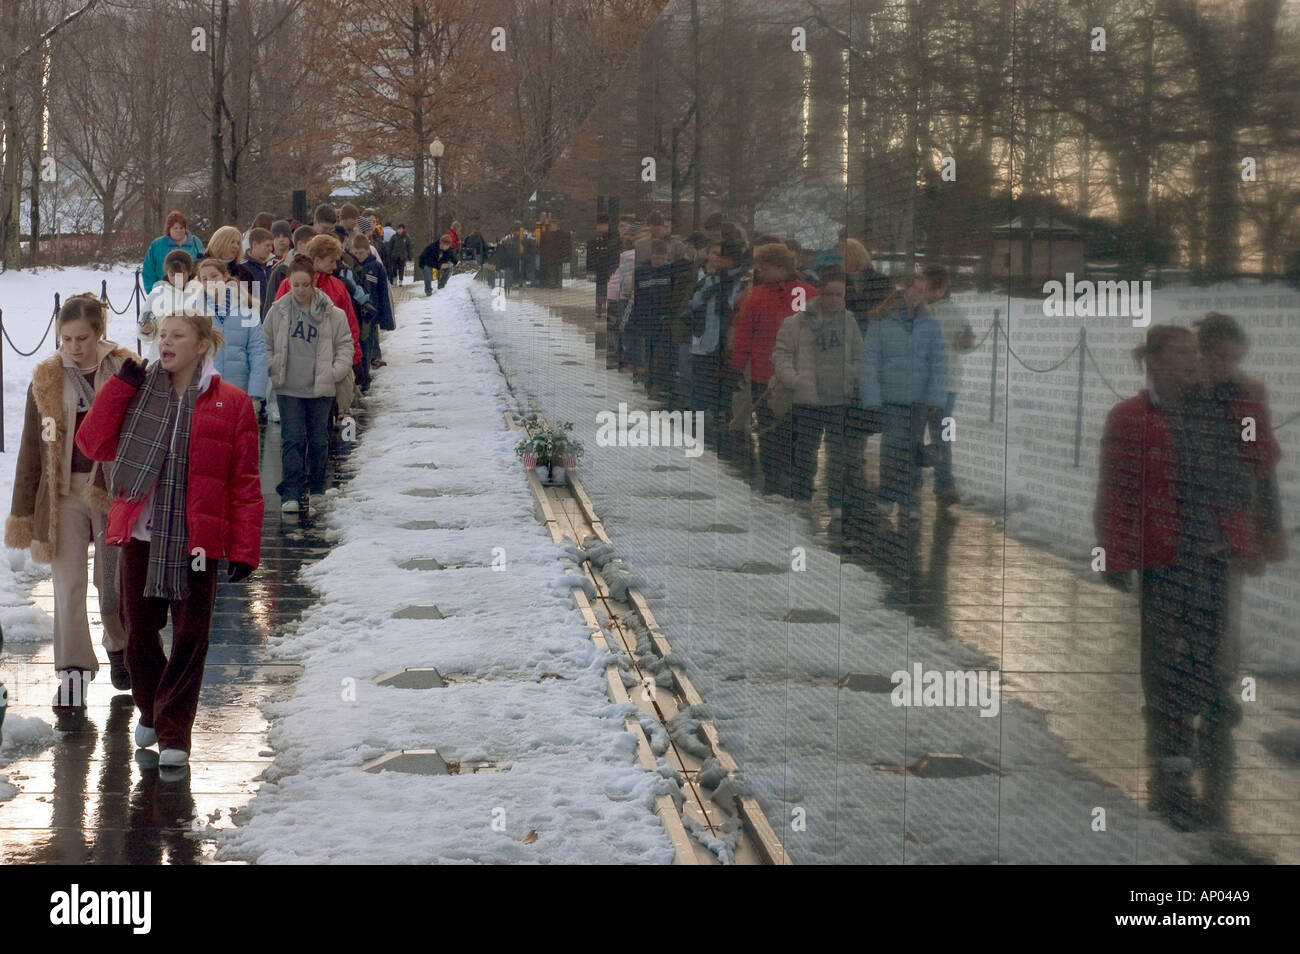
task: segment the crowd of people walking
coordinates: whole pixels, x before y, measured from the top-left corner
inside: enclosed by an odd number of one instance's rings
[[[386,241],[377,216],[354,205],[316,207],[310,226],[260,213],[247,230],[222,225],[203,245],[179,210],[170,213],[142,263],[143,305],[138,335],[147,359],[107,339],[108,306],[92,293],[73,295],[56,312],[57,353],[37,364],[29,389],[5,543],[51,565],[54,590],[54,664],[59,677],[54,712],[65,723],[84,712],[87,685],[99,672],[87,615],[87,549],[94,542],[94,569],[112,685],[131,692],[140,715],[134,738],[140,749],[158,748],[157,765],[178,772],[188,763],[220,567],[230,583],[246,579],[259,565],[264,509],[259,469],[260,423],[280,423],[282,480],[276,488],[285,516],[324,509],[331,432],[362,399],[382,361],[381,331],[396,329],[387,262],[403,262],[410,249],[401,227]],[[171,616],[171,654],[164,654],[160,633]]]

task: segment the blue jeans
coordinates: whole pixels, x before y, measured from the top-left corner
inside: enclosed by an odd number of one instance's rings
[[[426,266],[422,268],[426,296],[432,294],[432,283],[433,267]],[[439,270],[438,289],[444,288],[451,274],[451,266],[444,266]]]
[[[374,337],[373,332],[378,322],[367,322],[360,324],[361,332],[362,362],[365,368],[369,369],[374,356],[374,348],[373,343]],[[368,383],[366,387],[368,390]]]
[[[818,462],[818,453],[824,434],[827,448],[825,473],[829,508],[836,509],[843,506],[845,470],[845,405],[803,405],[795,404],[792,413],[792,430],[791,481],[792,497],[797,500],[811,500]]]
[[[643,357],[642,339],[631,320],[632,299],[620,299],[618,303],[619,325],[619,358],[620,362],[638,366],[642,365]]]
[[[953,416],[957,393],[949,390],[943,413],[932,420],[931,427],[931,442],[937,441],[940,449],[941,457],[934,469],[934,491],[936,496],[946,491],[956,489],[952,468],[952,442],[942,440],[943,418]]]
[[[282,479],[275,489],[283,500],[298,500],[304,485],[304,457],[307,465],[307,482],[310,494],[319,494],[325,491],[327,458],[329,447],[329,417],[333,399],[329,397],[299,398],[276,394],[281,416]]]
[[[905,405],[885,404],[884,408],[885,416],[880,455],[880,499],[884,504],[898,503],[903,510],[917,511],[919,507],[915,492],[922,479],[917,453],[924,435],[926,409],[920,404]]]

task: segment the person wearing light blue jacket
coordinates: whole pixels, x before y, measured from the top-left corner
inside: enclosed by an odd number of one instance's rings
[[[897,502],[904,517],[916,520],[921,514],[915,491],[921,484],[919,454],[927,418],[943,409],[947,401],[948,353],[940,323],[924,308],[930,294],[924,275],[916,275],[905,287],[901,301],[869,324],[859,375],[860,402],[883,430],[880,460],[880,506],[887,513]]]
[[[213,354],[213,363],[221,379],[243,390],[254,400],[255,408],[259,413],[266,394],[267,380],[266,344],[257,305],[247,298],[238,283],[233,282],[224,261],[208,258],[198,264],[198,278],[204,288],[206,309],[213,319],[213,325],[225,336],[225,343]]]

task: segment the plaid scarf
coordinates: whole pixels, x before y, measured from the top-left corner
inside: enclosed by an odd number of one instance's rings
[[[151,534],[148,572],[143,596],[175,600],[185,599],[189,594],[187,569],[189,561],[186,503],[190,426],[202,376],[200,369],[182,397],[173,396],[170,373],[155,363],[127,410],[115,460],[108,471],[110,493],[122,493],[128,501],[142,501],[152,488],[155,496],[149,528]]]

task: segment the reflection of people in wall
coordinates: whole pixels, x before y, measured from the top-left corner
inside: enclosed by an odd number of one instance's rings
[[[1249,347],[1245,332],[1235,318],[1211,311],[1195,322],[1201,382],[1213,409],[1224,417],[1228,428],[1241,429],[1245,419],[1253,415],[1256,443],[1263,447],[1274,446],[1275,439],[1270,426],[1267,391],[1262,383],[1244,374],[1239,367]],[[1224,678],[1230,681],[1236,677],[1241,647],[1242,589],[1245,575],[1260,575],[1266,564],[1285,560],[1287,553],[1287,541],[1282,519],[1276,465],[1261,474],[1247,473],[1242,476],[1250,489],[1250,550],[1246,555],[1229,561],[1228,600],[1225,650],[1222,660]]]
[[[956,400],[963,383],[962,373],[963,355],[974,349],[975,338],[969,321],[949,296],[950,281],[948,271],[941,266],[929,266],[924,271],[929,291],[928,306],[933,316],[939,321],[948,350],[947,404],[931,420],[931,442],[938,446],[940,455],[934,467],[934,494],[941,508],[960,502],[952,470],[952,441],[942,440],[943,419],[954,416]]]
[[[1252,553],[1251,498],[1254,486],[1273,470],[1280,452],[1270,433],[1258,433],[1255,441],[1243,441],[1240,425],[1224,413],[1224,405],[1198,379],[1196,339],[1188,329],[1156,324],[1134,357],[1147,368],[1147,388],[1111,409],[1103,432],[1095,527],[1106,560],[1106,582],[1127,589],[1130,570],[1140,572],[1141,658],[1148,752],[1152,765],[1149,806],[1181,830],[1224,823],[1232,762],[1231,728],[1240,720],[1226,645],[1230,561]],[[1232,416],[1263,418],[1263,406],[1243,396],[1232,405]],[[1191,783],[1197,767],[1204,772],[1199,804]]]
[[[879,506],[885,516],[897,502],[902,519],[920,519],[920,506],[915,493],[922,483],[918,451],[927,421],[946,406],[948,397],[947,374],[947,350],[939,324],[926,307],[932,293],[927,277],[918,273],[907,280],[901,298],[869,325],[860,370],[860,401],[882,430]]]

